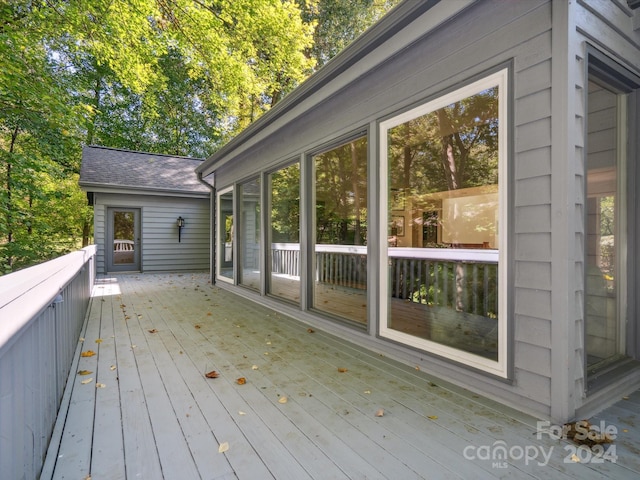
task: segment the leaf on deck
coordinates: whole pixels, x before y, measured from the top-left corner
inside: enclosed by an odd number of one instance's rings
[[[283,396],[277,401],[282,404],[286,404],[288,402],[288,398],[287,396]]]
[[[98,344],[102,343],[103,340],[101,338],[97,338],[95,341],[96,344]]]
[[[384,409],[378,409],[375,414],[376,417],[380,417],[384,416]]]
[[[247,382],[245,377],[239,377],[236,381],[237,384],[239,385],[243,385]]]
[[[87,370],[81,370],[77,372],[77,374],[82,376],[91,374],[94,372]]]
[[[339,369],[338,367],[338,372],[343,373],[347,372],[349,370],[346,368],[340,367]]]
[[[81,384],[85,385],[91,383],[93,380],[93,378],[88,378],[88,379],[81,381]]]
[[[213,370],[205,374],[205,377],[208,378],[217,378],[219,377],[219,373],[217,371]]]
[[[308,328],[307,331],[309,333],[315,333],[315,330],[311,328]]]
[[[223,443],[219,445],[218,453],[223,453],[229,450],[229,443],[227,442],[223,442]]]
[[[193,328],[197,329],[201,329],[201,325],[197,324],[193,326],[195,327]]]
[[[153,334],[158,332],[157,329],[153,328],[155,329],[152,329],[148,330],[148,332]]]
[[[96,383],[96,388],[104,388],[107,386],[103,383]]]
[[[95,352],[91,350],[87,350],[87,351],[81,353],[81,357],[91,357],[96,355],[96,353]]]

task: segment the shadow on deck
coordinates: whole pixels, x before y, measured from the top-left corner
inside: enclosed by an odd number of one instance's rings
[[[597,420],[616,427],[619,437],[600,454],[537,432],[536,419],[433,378],[421,372],[269,310],[207,283],[206,275],[139,274],[98,279],[91,305],[41,478],[144,479],[319,479],[504,478],[638,478],[640,439],[634,424],[640,405],[638,392],[600,415]],[[219,371],[218,379],[205,378],[205,372]],[[617,457],[606,456],[613,447]],[[79,356],[90,349],[94,356]]]

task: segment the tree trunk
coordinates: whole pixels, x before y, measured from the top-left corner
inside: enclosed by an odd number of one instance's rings
[[[13,216],[12,193],[12,158],[15,151],[15,146],[17,142],[17,138],[19,133],[19,128],[17,125],[13,131],[11,136],[11,140],[8,153],[6,171],[6,201],[5,205],[7,232],[7,245],[10,246],[13,241]],[[13,256],[9,254],[6,259],[9,268],[12,268],[14,260]]]

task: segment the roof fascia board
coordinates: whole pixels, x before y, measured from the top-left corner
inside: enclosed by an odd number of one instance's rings
[[[182,190],[175,190],[155,188],[154,189],[130,187],[124,187],[116,185],[110,186],[106,184],[98,184],[86,182],[81,182],[79,185],[82,190],[88,192],[118,194],[146,195],[157,196],[185,197],[206,199],[210,196],[209,192],[190,192]]]
[[[270,110],[240,133],[196,168],[196,172],[208,175],[231,159],[231,154],[236,155],[240,153],[324,100],[334,94],[390,57],[414,42],[479,0],[430,0],[428,1],[407,1],[400,4],[308,79],[290,93]],[[332,81],[341,76],[339,83]],[[405,35],[396,35],[403,30]]]

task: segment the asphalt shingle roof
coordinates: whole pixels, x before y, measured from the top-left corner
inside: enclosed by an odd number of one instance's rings
[[[97,146],[84,146],[83,150],[79,184],[87,189],[92,186],[139,189],[155,191],[166,191],[192,193],[209,193],[209,189],[198,180],[194,169],[202,163],[202,159],[123,150]]]

